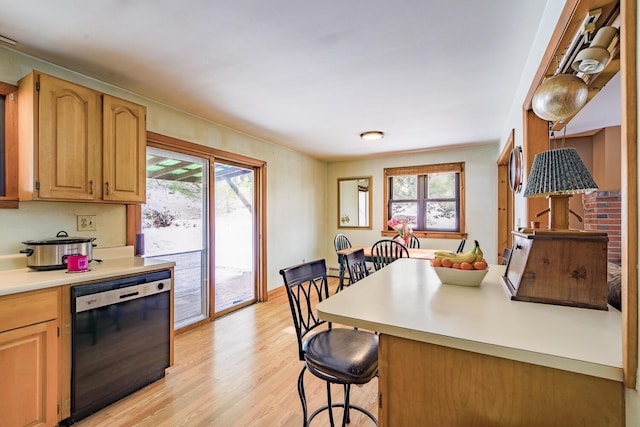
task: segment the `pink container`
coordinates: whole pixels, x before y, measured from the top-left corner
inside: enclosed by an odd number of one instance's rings
[[[67,270],[73,272],[84,271],[88,270],[88,266],[89,262],[87,255],[69,255],[66,259],[67,266]]]

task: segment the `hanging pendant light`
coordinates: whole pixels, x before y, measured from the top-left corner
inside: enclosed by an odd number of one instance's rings
[[[533,96],[532,105],[533,110],[536,115],[544,120],[554,122],[566,119],[574,115],[586,104],[588,96],[588,86],[583,80],[572,74],[557,74],[545,80],[536,90]]]

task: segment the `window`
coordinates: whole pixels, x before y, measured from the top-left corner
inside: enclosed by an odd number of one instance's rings
[[[450,163],[444,164],[392,168],[384,169],[385,185],[385,196],[386,202],[384,215],[385,221],[384,234],[391,235],[395,233],[393,229],[387,226],[387,221],[393,217],[405,221],[411,226],[418,237],[459,237],[465,233],[464,218],[464,163]]]
[[[18,172],[17,165],[18,161],[17,132],[17,87],[0,82],[0,208],[18,208]]]

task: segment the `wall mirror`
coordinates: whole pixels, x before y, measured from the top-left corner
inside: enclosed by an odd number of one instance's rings
[[[338,178],[338,228],[362,228],[371,229],[372,186],[372,177],[360,177]]]

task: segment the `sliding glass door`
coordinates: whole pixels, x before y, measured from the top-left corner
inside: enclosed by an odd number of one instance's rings
[[[238,155],[217,150],[149,132],[147,150],[147,201],[145,205],[128,205],[127,243],[135,246],[137,252],[146,258],[158,258],[175,262],[174,289],[174,330],[186,330],[258,301],[263,301],[267,298],[263,256],[266,243],[259,238],[264,235],[265,186],[266,166],[264,162]]]
[[[215,195],[215,314],[222,314],[239,306],[243,306],[256,301],[256,270],[255,247],[256,237],[255,202],[254,169],[237,164],[216,162],[214,166]]]
[[[209,317],[209,208],[209,161],[204,158],[148,147],[147,152],[147,202],[142,209],[142,230],[144,238],[144,257],[158,258],[176,262],[174,281],[174,328],[178,329]]]

